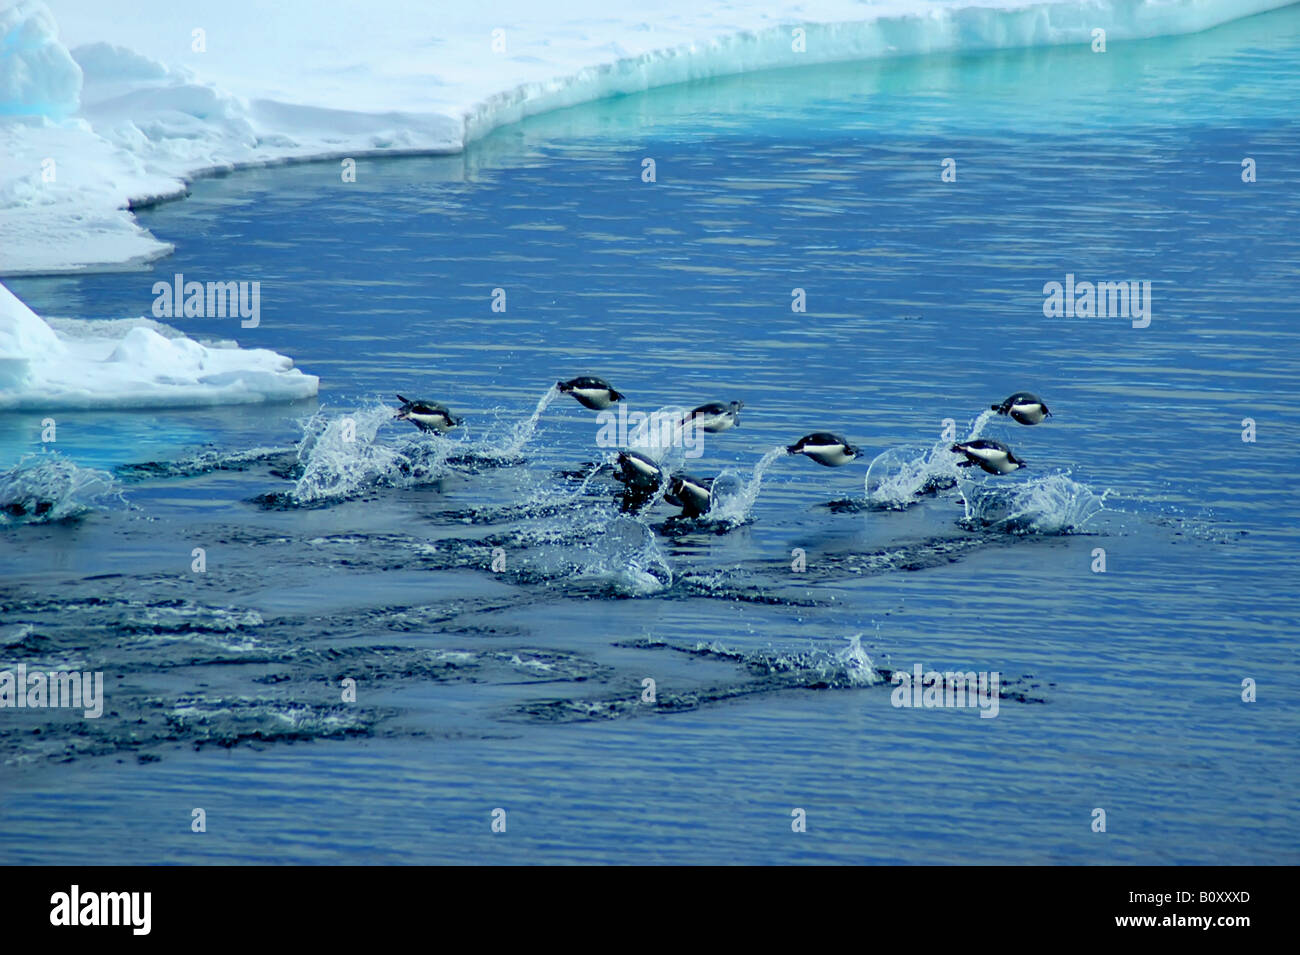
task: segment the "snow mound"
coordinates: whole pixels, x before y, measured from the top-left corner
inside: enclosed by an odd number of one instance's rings
[[[62,117],[76,111],[82,82],[81,70],[58,40],[55,19],[43,3],[24,1],[0,10],[0,116],[29,114]]]
[[[61,321],[59,333],[0,284],[0,411],[169,407],[256,403],[309,398],[317,394],[319,380],[294,368],[291,359],[266,349],[243,349],[229,343],[203,345],[147,318],[104,323]]]

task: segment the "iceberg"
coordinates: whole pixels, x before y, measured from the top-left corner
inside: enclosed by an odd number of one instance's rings
[[[50,411],[74,409],[185,407],[219,404],[242,404],[310,398],[318,392],[319,379],[294,368],[292,360],[269,350],[240,348],[229,342],[201,344],[158,322],[145,318],[103,322],[66,320],[58,323],[57,331],[0,284],[0,411]]]

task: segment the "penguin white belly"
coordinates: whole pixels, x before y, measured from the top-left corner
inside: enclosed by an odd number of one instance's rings
[[[732,418],[728,415],[716,415],[707,417],[697,417],[692,420],[694,426],[710,433],[716,433],[730,429],[733,425]]]
[[[833,446],[805,446],[804,452],[811,457],[831,465],[840,466],[852,460],[852,456],[847,454],[841,445]]]
[[[1041,405],[1037,404],[1026,404],[1024,405],[1013,405],[1010,410],[1013,414],[1025,419],[1035,424],[1039,423],[1044,420],[1045,416]]]
[[[409,419],[424,427],[433,429],[441,433],[449,430],[449,422],[443,415],[433,415],[414,413],[408,415]]]
[[[606,389],[575,388],[572,393],[580,396],[596,408],[603,409],[610,407],[611,403],[609,393]]]

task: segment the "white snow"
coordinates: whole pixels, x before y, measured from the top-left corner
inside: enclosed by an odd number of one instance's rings
[[[172,248],[135,224],[127,202],[184,194],[187,179],[215,169],[300,159],[421,151],[456,151],[506,122],[600,97],[705,77],[755,70],[914,53],[1090,42],[1093,28],[1105,28],[1108,41],[1192,32],[1292,2],[1288,0],[711,0],[655,0],[486,0],[455,4],[402,0],[130,0],[0,0],[0,276],[116,268],[166,255]],[[270,353],[208,348],[206,374],[183,345],[189,383],[166,383],[146,371],[161,346],[137,334],[120,366],[143,375],[139,400],[162,401],[161,392],[192,396],[208,387],[223,400],[248,399]],[[73,396],[73,379],[57,380],[42,355],[21,349],[51,344],[7,294],[0,297],[0,352],[15,382],[14,361],[27,361],[26,381],[57,385]],[[218,365],[247,361],[245,386],[202,384]],[[0,408],[23,404],[11,385],[0,384]],[[87,344],[67,342],[83,358]]]
[[[51,327],[0,284],[0,411],[51,411],[60,409],[170,407],[283,401],[315,396],[319,380],[294,368],[291,360],[265,349],[240,349],[229,343],[202,345],[159,323],[144,318],[105,322],[64,320]]]

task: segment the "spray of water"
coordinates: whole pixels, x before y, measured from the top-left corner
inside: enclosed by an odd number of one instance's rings
[[[541,416],[557,398],[560,394],[558,387],[553,384],[539,399],[533,412],[529,418],[516,424],[500,448],[500,453],[505,456],[516,456],[534,435]]]
[[[54,451],[24,455],[13,468],[0,473],[0,525],[43,523],[79,517],[115,498],[121,500],[118,485],[111,475],[103,471],[80,467]]]
[[[767,451],[755,465],[748,480],[731,470],[724,470],[713,482],[710,508],[706,516],[707,520],[736,526],[747,520],[759,495],[765,473],[775,461],[787,455],[785,445],[777,445]]]
[[[978,481],[963,477],[958,484],[965,508],[965,521],[967,525],[1018,534],[1067,534],[1082,531],[1104,510],[1109,490],[1098,495],[1087,486],[1072,479],[1067,472],[1059,472],[1017,483],[1002,483]]]
[[[952,441],[940,440],[928,448],[914,445],[888,449],[871,461],[865,481],[866,500],[873,506],[892,509],[903,509],[915,503],[920,496],[955,485],[961,473],[959,466],[962,457],[951,452]],[[996,412],[987,409],[975,418],[964,441],[971,441],[980,437],[989,421],[996,417]]]
[[[369,486],[411,486],[430,482],[448,473],[447,458],[457,443],[439,435],[425,434],[399,444],[389,444],[379,439],[379,431],[392,417],[391,408],[377,404],[346,415],[334,416],[318,413],[305,423],[303,439],[298,448],[299,477],[287,498],[295,503],[305,504],[344,499]]]
[[[682,423],[688,409],[673,404],[660,408],[640,420],[627,436],[626,448],[650,458],[669,474],[685,467],[687,450],[701,434],[692,426]]]
[[[849,638],[848,646],[835,653],[835,660],[843,669],[845,678],[851,686],[867,686],[882,682],[874,662],[861,643],[862,634],[858,633]]]

